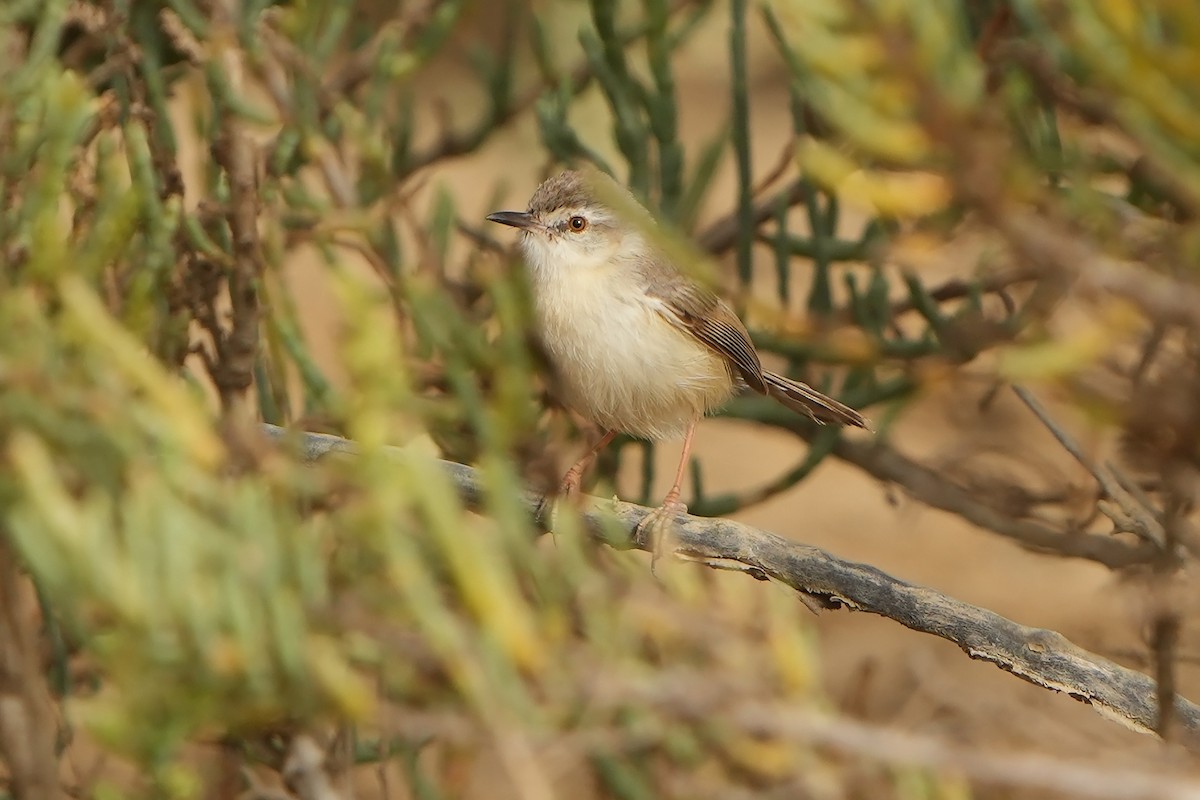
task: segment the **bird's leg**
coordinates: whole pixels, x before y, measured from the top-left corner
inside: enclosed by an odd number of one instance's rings
[[[559,497],[568,498],[580,489],[583,474],[595,459],[599,452],[615,438],[617,431],[606,431],[592,446],[567,472],[561,482],[558,493]],[[537,517],[541,519],[550,498],[543,497],[537,511]]]
[[[670,524],[677,515],[686,513],[688,507],[680,501],[681,487],[688,463],[697,421],[693,420],[689,425],[684,440],[680,460],[673,485],[665,496],[663,504],[640,522],[635,530],[635,536],[644,543],[648,535],[652,558],[651,566],[652,572],[666,548],[667,538],[671,531]]]
[[[580,488],[583,474],[595,459],[600,451],[610,443],[616,437],[616,431],[607,431],[566,473],[560,485],[559,495],[568,497]]]

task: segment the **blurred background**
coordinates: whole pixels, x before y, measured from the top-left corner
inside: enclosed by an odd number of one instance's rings
[[[680,564],[653,578],[647,555],[589,544],[575,521],[540,539],[518,500],[520,486],[551,490],[592,434],[547,392],[513,232],[483,221],[490,211],[523,208],[538,182],[567,165],[595,164],[629,185],[747,322],[767,363],[865,411],[875,433],[829,431],[745,397],[700,426],[685,500],[694,514],[729,517],[1066,637],[1077,645],[1197,697],[1193,514],[1200,429],[1196,212],[1200,211],[1200,8],[1177,2],[701,0],[295,3],[178,1],[12,3],[0,12],[0,259],[0,442],[0,559],[8,609],[0,634],[0,726],[0,797],[1095,797],[1185,797],[1172,782],[1197,772],[1189,720],[1158,720],[1163,737],[1137,731],[890,619],[840,610],[811,615],[787,588]],[[655,506],[668,488],[680,445],[617,440],[586,484],[593,493]],[[355,439],[360,455],[305,465],[260,440],[258,422]],[[476,465],[485,500],[465,509],[428,458]],[[805,735],[763,731],[738,721],[750,706],[820,717]]]

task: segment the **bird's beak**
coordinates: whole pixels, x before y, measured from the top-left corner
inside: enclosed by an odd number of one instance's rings
[[[486,219],[490,221],[524,230],[531,230],[539,226],[528,212],[515,211],[500,211],[488,215]]]

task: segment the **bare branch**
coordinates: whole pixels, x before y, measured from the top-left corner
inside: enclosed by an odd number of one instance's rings
[[[1174,707],[1172,701],[1176,696],[1175,668],[1181,624],[1178,614],[1169,610],[1157,616],[1152,625],[1151,641],[1154,657],[1157,680],[1157,696],[1158,718],[1155,728],[1160,737],[1169,742],[1173,737]]]
[[[424,150],[413,154],[407,165],[406,174],[414,173],[440,161],[469,153],[476,149],[491,131],[505,126],[520,114],[532,107],[548,88],[544,81],[539,81],[509,103],[495,109],[495,113],[480,120],[475,127],[456,131],[447,128],[437,139]],[[584,60],[565,73],[565,84],[571,97],[577,96],[590,86],[594,77],[591,65]],[[632,44],[645,34],[644,28],[638,28],[623,35],[624,44]],[[688,8],[691,4],[690,0],[681,0],[672,5],[669,14],[674,15]]]
[[[1019,65],[1034,79],[1034,88],[1049,101],[1075,114],[1088,123],[1111,126],[1137,139],[1136,131],[1132,131],[1109,98],[1098,92],[1080,87],[1058,69],[1047,52],[1030,42],[1013,39],[996,48],[998,60],[1007,60]],[[1200,214],[1200,198],[1186,180],[1182,180],[1161,157],[1151,151],[1142,154],[1127,167],[1130,177],[1148,182],[1184,216],[1193,219]]]
[[[823,745],[842,752],[896,765],[923,765],[930,768],[960,771],[975,781],[1015,789],[1046,791],[1073,796],[1111,800],[1165,800],[1199,800],[1200,788],[1194,781],[1157,774],[1147,771],[1103,767],[1093,763],[1072,762],[1048,755],[991,753],[949,744],[933,738],[894,731],[847,719],[820,715],[810,711],[789,711],[776,708],[756,707],[746,709],[737,716],[744,726],[761,734],[780,736]]]
[[[228,332],[213,331],[217,360],[211,377],[219,392],[223,408],[228,413],[248,405],[258,347],[260,311],[259,284],[262,258],[258,231],[257,156],[255,146],[234,109],[226,107],[218,135],[211,148],[213,158],[228,175],[230,200],[226,215],[232,240],[233,264],[228,278],[231,318]],[[230,47],[221,53],[234,86],[239,86],[244,70],[241,54]]]
[[[1133,496],[1126,492],[1119,480],[1102,465],[1087,456],[1074,440],[1050,415],[1033,394],[1023,387],[1012,385],[1013,391],[1043,424],[1070,455],[1094,477],[1105,495],[1119,506],[1127,519],[1129,528],[1140,537],[1161,547],[1166,543],[1163,528],[1150,509],[1146,508]]]
[[[901,487],[910,497],[931,507],[950,512],[981,528],[995,532],[1031,550],[1062,556],[1088,559],[1115,569],[1153,562],[1161,553],[1157,546],[1147,543],[1132,544],[1113,537],[1061,530],[1039,521],[1017,517],[980,497],[978,492],[957,483],[942,473],[908,457],[881,439],[861,440],[842,436],[833,446],[832,454],[854,465],[881,481]],[[727,406],[724,416],[759,422],[792,432],[810,442],[817,429],[770,401],[760,402],[758,398],[738,398]]]
[[[725,519],[680,516],[675,533],[676,553],[686,559],[741,564],[753,575],[769,577],[822,602],[825,608],[846,608],[885,616],[908,628],[953,642],[972,658],[987,661],[1037,686],[1065,693],[1136,730],[1153,733],[1158,719],[1156,684],[1151,678],[1077,647],[1057,632],[1024,626],[995,613],[893,577],[869,565],[843,561],[819,549]],[[582,513],[589,530],[615,548],[649,549],[634,533],[638,525],[653,509],[618,501],[588,498]],[[314,461],[330,453],[354,453],[355,443],[335,436],[290,431],[265,424],[264,431],[271,438],[293,441],[304,460]],[[441,460],[440,465],[466,505],[478,509],[483,503],[483,484],[473,467]],[[1173,722],[1180,743],[1200,752],[1200,707],[1176,695]],[[541,497],[528,491],[521,500],[532,515],[539,506]],[[397,448],[396,458],[412,457]],[[613,530],[625,536],[614,541]]]
[[[732,247],[741,223],[734,211],[713,222],[697,236],[697,242],[703,249],[714,255],[722,253]],[[754,205],[751,216],[754,228],[771,219],[782,201],[789,208],[804,201],[806,183],[804,179],[796,179],[785,188]]]
[[[1112,293],[1131,302],[1150,318],[1159,322],[1185,326],[1191,330],[1200,330],[1200,288],[1150,268],[1142,262],[1112,257],[1093,246],[1089,241],[1075,237],[1038,215],[1025,212],[1015,212],[994,221],[995,227],[1003,233],[1021,256],[1045,269],[1078,279],[1078,288],[1095,293]]]
[[[843,438],[834,446],[834,454],[852,463],[878,478],[902,487],[911,497],[932,507],[951,512],[978,526],[1003,535],[1032,550],[1059,555],[1089,559],[1114,569],[1151,562],[1157,555],[1157,548],[1151,545],[1132,545],[1111,537],[1080,533],[1065,532],[1040,522],[1016,518],[982,501],[973,493],[926,466],[879,442],[866,443]]]
[[[731,687],[709,674],[686,668],[667,668],[658,673],[634,680],[605,678],[597,682],[596,702],[601,705],[616,705],[634,700],[640,705],[666,710],[682,717],[701,720],[720,714],[751,735],[811,743],[871,762],[909,766],[920,765],[931,769],[959,772],[976,782],[1014,789],[1047,791],[1068,796],[1111,800],[1162,799],[1200,800],[1200,784],[1183,774],[1176,776],[1155,771],[1121,768],[1030,752],[999,752],[949,742],[940,738],[897,730],[793,705],[755,702],[731,696]]]
[[[989,294],[1002,293],[1014,285],[1035,280],[1038,272],[1028,268],[1021,268],[997,273],[970,280],[952,278],[937,286],[926,290],[931,299],[940,303],[967,297],[974,291]],[[891,314],[892,318],[916,309],[916,307],[911,296],[896,301],[892,304]]]
[[[55,750],[57,732],[55,718],[38,656],[38,615],[31,605],[32,590],[21,574],[15,555],[4,538],[0,536],[0,753],[14,798],[18,800],[38,800],[63,796],[58,779],[58,761]]]

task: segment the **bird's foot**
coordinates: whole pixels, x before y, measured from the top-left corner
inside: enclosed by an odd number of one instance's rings
[[[642,519],[635,529],[635,539],[639,545],[651,552],[651,572],[655,573],[658,560],[669,550],[670,540],[674,533],[677,517],[687,513],[687,506],[677,498],[668,498],[661,506]]]
[[[548,531],[553,532],[556,526],[557,513],[560,501],[569,501],[573,496],[578,494],[581,487],[582,470],[573,469],[565,476],[556,493],[543,495],[535,511],[535,517]]]

